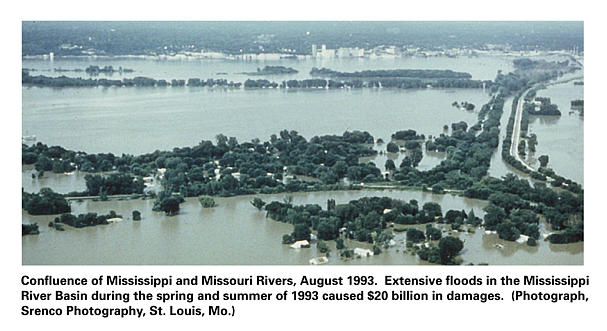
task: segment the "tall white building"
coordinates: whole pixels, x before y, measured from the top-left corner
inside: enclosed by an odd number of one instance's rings
[[[312,44],[312,56],[314,59],[317,55],[318,49],[317,51],[317,46],[316,44]]]

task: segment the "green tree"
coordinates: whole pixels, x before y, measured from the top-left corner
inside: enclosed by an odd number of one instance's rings
[[[514,241],[518,239],[520,235],[520,232],[514,224],[510,222],[504,222],[497,225],[496,230],[498,234],[499,238],[510,241]]]
[[[464,246],[463,242],[459,238],[448,236],[441,239],[438,245],[440,258],[442,264],[449,264],[453,263],[453,258],[458,255],[461,250],[462,250]]]
[[[409,242],[413,243],[417,243],[421,242],[425,240],[425,236],[423,232],[414,228],[408,228],[406,234],[406,240]]]
[[[203,208],[211,208],[216,206],[216,203],[212,197],[204,195],[202,195],[198,197],[198,200]]]
[[[161,210],[165,212],[166,214],[173,215],[179,212],[180,208],[180,202],[179,198],[171,196],[163,200],[161,204]]]
[[[133,220],[136,221],[140,221],[141,219],[141,212],[137,210],[133,210],[132,215]]]
[[[305,240],[310,240],[310,237],[311,231],[308,225],[299,223],[300,224],[295,224],[294,230],[292,234],[292,237],[294,241]]]
[[[537,135],[535,134],[530,134],[528,141],[528,147],[530,152],[535,152],[536,150],[536,145],[538,144],[537,139]]]
[[[426,226],[426,237],[430,240],[437,240],[441,239],[442,235],[441,231],[430,224],[429,224],[427,225]]]
[[[442,194],[444,193],[444,189],[442,185],[440,184],[436,184],[432,186],[432,192],[438,194]]]
[[[22,224],[22,235],[37,234],[39,234],[38,225],[37,223],[33,223],[31,224]]]
[[[470,224],[468,225],[476,226],[480,225],[481,221],[481,219],[475,216],[474,210],[472,209],[468,214],[467,216],[466,223]]]
[[[426,212],[429,216],[433,218],[437,216],[442,216],[442,212],[441,207],[438,203],[432,202],[427,202],[422,206],[422,210]]]
[[[267,203],[260,198],[256,197],[250,202],[255,208],[257,208],[260,212],[266,204]]]
[[[484,226],[489,229],[493,229],[506,218],[506,213],[503,208],[493,205],[495,204],[490,204],[485,207],[484,210],[486,213],[484,217]]]
[[[392,142],[389,142],[386,147],[387,148],[387,152],[392,153],[397,153],[399,152],[399,148],[398,145]]]
[[[546,167],[549,161],[549,156],[547,155],[541,155],[538,159],[539,162],[541,167]]]
[[[49,188],[42,188],[39,193],[28,193],[22,190],[22,208],[32,215],[41,215],[58,214],[70,212],[70,205],[63,195],[56,193]]]
[[[319,252],[324,254],[325,253],[329,252],[329,247],[325,241],[319,240],[317,243],[317,248],[319,251]]]
[[[219,135],[216,135],[216,141],[218,146],[221,145],[227,145],[228,139],[225,135],[221,134],[217,134]]]

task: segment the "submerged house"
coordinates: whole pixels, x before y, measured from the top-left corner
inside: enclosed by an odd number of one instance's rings
[[[372,256],[374,255],[373,251],[372,251],[368,249],[359,248],[355,248],[354,250],[354,254],[363,257]]]
[[[289,247],[296,249],[303,248],[309,248],[310,246],[310,245],[309,241],[305,240],[299,240],[301,241],[297,241]]]

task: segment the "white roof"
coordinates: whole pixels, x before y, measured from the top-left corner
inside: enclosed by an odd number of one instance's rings
[[[529,238],[529,236],[521,234],[520,234],[519,238],[515,241],[522,244],[525,243],[526,243]]]
[[[359,248],[355,248],[354,250],[354,254],[365,257],[368,256],[372,256],[374,255],[373,251],[372,251],[368,249]]]
[[[302,241],[297,241],[289,247],[293,248],[297,248],[308,247],[310,246],[310,243],[306,240],[300,240]]]

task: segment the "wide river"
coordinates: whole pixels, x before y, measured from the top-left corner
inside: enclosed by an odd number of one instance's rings
[[[36,135],[37,141],[90,153],[103,152],[138,154],[196,144],[202,140],[213,140],[219,132],[244,142],[256,138],[264,140],[284,129],[295,130],[307,138],[317,135],[342,133],[347,130],[364,130],[387,141],[396,130],[413,129],[426,135],[437,135],[443,132],[443,125],[463,120],[471,125],[476,122],[478,109],[489,100],[488,92],[480,89],[451,89],[395,90],[386,89],[298,91],[190,88],[52,88],[22,87],[22,135]],[[52,216],[33,216],[23,213],[22,222],[39,222],[41,235],[23,237],[23,264],[307,264],[310,258],[317,256],[316,248],[294,250],[280,243],[281,235],[292,231],[292,226],[267,219],[249,204],[251,197],[217,198],[219,207],[203,210],[196,200],[187,200],[178,216],[170,217],[152,211],[153,200],[98,201],[72,202],[73,213],[116,211],[128,218],[125,222],[82,229],[67,228],[63,233],[46,227]],[[38,69],[32,74],[79,76],[87,74],[74,72],[55,73],[52,68],[76,69],[93,64],[135,69],[128,77],[115,74],[111,78],[146,76],[158,79],[217,78],[242,81],[249,77],[238,73],[269,65],[284,65],[300,70],[295,76],[261,77],[277,81],[309,78],[309,70],[314,66],[343,71],[404,68],[417,69],[449,69],[471,73],[474,79],[493,79],[499,69],[505,72],[512,70],[511,59],[498,57],[475,57],[471,58],[418,58],[325,60],[235,61],[220,60],[194,61],[113,60],[109,59],[23,60],[23,67]],[[555,245],[542,241],[535,247],[505,242],[478,229],[474,234],[456,234],[466,241],[463,256],[465,263],[514,264],[583,264],[583,244]],[[380,191],[294,193],[294,203],[318,203],[325,206],[327,199],[334,198],[340,204],[364,196],[389,196],[407,200],[434,201],[440,202],[444,209],[473,209],[479,217],[486,202],[457,197],[416,192]],[[31,179],[32,167],[23,167],[22,184],[26,191],[36,191],[45,186],[64,193],[85,188],[83,174],[78,172],[70,175],[48,173],[41,179]],[[556,129],[540,130],[543,125],[554,128],[557,124],[534,121],[529,130],[538,134],[538,154],[544,145],[557,172],[568,163],[580,174],[570,176],[576,180],[582,176],[581,158],[564,161],[551,148]],[[334,245],[330,264],[419,264],[417,257],[402,253],[402,235],[397,235],[397,246],[376,257],[344,261],[336,257]],[[440,154],[425,155],[419,168],[430,169],[444,157]],[[495,176],[503,175],[509,170],[500,159],[494,159],[490,173]],[[451,107],[454,101],[469,101],[478,107],[472,113]],[[387,158],[394,158],[398,167],[403,156],[381,155],[373,160],[382,169]],[[583,144],[583,122],[570,134]],[[143,219],[140,223],[128,220],[134,208],[142,212]],[[266,201],[283,199],[283,195],[263,196]],[[501,123],[506,124],[510,109],[508,103]],[[364,243],[350,242],[349,247],[366,247]],[[385,145],[376,145],[375,149],[385,149]]]

